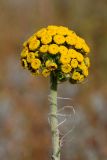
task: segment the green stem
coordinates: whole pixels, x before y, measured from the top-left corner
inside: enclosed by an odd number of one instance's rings
[[[55,160],[60,160],[60,150],[59,135],[58,126],[57,111],[57,78],[54,73],[51,73],[50,80],[51,85],[50,90],[50,95],[51,101],[50,108],[51,112],[50,119],[50,123],[52,135],[52,148],[53,152],[52,159]]]

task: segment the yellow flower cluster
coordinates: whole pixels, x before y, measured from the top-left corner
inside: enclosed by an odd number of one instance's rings
[[[49,76],[51,72],[53,72],[57,75],[57,79],[60,81],[68,80],[72,83],[78,83],[83,81],[88,75],[88,70],[90,66],[90,60],[88,56],[87,56],[90,51],[90,50],[84,39],[76,35],[75,31],[70,30],[66,27],[60,26],[51,26],[53,25],[41,29],[37,32],[32,35],[28,40],[24,42],[23,47],[24,47],[21,53],[21,62],[23,67],[29,70],[30,70],[33,75],[38,75],[42,74],[45,78]]]

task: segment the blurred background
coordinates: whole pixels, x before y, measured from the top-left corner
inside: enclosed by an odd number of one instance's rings
[[[42,77],[34,77],[27,71],[22,68],[20,64],[20,54],[22,47],[22,43],[31,35],[40,28],[51,24],[54,25],[64,25],[74,30],[79,35],[85,39],[91,48],[90,59],[91,57],[91,67],[88,81],[80,85],[72,85],[66,82],[59,85],[58,90],[58,95],[60,96],[73,98],[71,102],[66,102],[60,101],[58,106],[62,107],[64,103],[74,106],[76,113],[75,121],[69,126],[68,124],[68,130],[74,126],[75,127],[69,137],[69,142],[65,142],[61,152],[62,156],[61,157],[62,160],[107,160],[107,0],[34,0],[0,0],[0,160],[46,160],[51,159],[51,138],[50,129],[47,118],[49,111],[49,104],[48,100],[49,88],[49,80]]]

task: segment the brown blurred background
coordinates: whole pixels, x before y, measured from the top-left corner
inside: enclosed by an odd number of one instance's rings
[[[75,128],[69,136],[70,144],[66,141],[62,149],[62,160],[107,160],[107,0],[0,0],[0,160],[49,160],[51,156],[51,139],[50,130],[47,118],[49,111],[48,95],[49,93],[49,80],[39,77],[36,78],[31,76],[31,74],[23,69],[20,64],[20,54],[22,47],[22,42],[24,41],[37,30],[41,27],[44,27],[50,24],[67,26],[75,31],[87,41],[91,48],[90,59],[91,57],[91,67],[88,81],[80,85],[72,85],[68,83],[63,83],[59,85],[58,92],[59,96],[69,97],[74,100],[71,102],[66,102],[68,104],[74,105],[76,113],[75,122],[69,126],[68,131],[73,125]],[[62,101],[58,103],[60,107],[66,103]]]

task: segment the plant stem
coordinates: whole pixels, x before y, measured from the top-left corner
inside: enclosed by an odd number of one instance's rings
[[[57,110],[57,78],[55,74],[53,73],[51,73],[50,80],[51,85],[50,90],[50,95],[51,101],[50,108],[51,112],[50,117],[50,122],[52,137],[52,148],[53,152],[52,159],[55,160],[60,160],[60,149],[59,136],[58,125],[57,112],[58,108]]]

